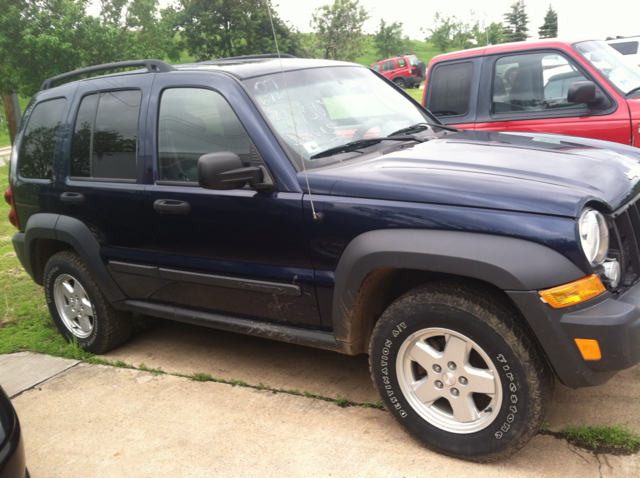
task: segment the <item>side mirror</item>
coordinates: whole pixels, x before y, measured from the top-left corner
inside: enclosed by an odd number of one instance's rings
[[[264,175],[263,170],[259,167],[245,167],[239,156],[232,152],[226,151],[206,154],[200,157],[197,164],[198,172],[198,180],[200,187],[207,189],[220,190],[226,190],[239,189],[243,187],[248,183],[252,185],[262,183]]]
[[[596,86],[592,81],[585,80],[573,82],[569,87],[567,98],[568,103],[585,103],[590,106],[594,106],[600,103],[603,99],[596,93]]]

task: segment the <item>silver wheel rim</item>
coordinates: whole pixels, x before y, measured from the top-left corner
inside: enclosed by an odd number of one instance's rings
[[[59,315],[67,329],[74,335],[79,338],[86,338],[90,336],[93,331],[95,314],[93,307],[85,290],[77,279],[67,274],[62,274],[56,278],[54,285],[54,301]]]
[[[445,328],[427,328],[412,334],[401,346],[397,358],[396,367],[400,388],[411,406],[421,417],[434,426],[452,433],[465,434],[476,432],[485,428],[493,422],[499,412],[502,400],[502,390],[500,378],[493,362],[485,352],[472,340],[460,333]]]

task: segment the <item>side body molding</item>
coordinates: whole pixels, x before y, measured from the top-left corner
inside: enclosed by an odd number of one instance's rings
[[[39,213],[31,216],[26,225],[23,238],[15,237],[22,233],[16,233],[13,240],[17,250],[22,247],[23,252],[18,254],[24,268],[34,278],[34,273],[36,250],[35,244],[38,239],[46,239],[55,240],[66,243],[73,247],[80,256],[94,279],[109,301],[113,302],[125,300],[126,297],[113,280],[100,258],[100,245],[87,226],[79,220],[61,215],[45,213]]]
[[[546,288],[577,280],[586,274],[564,256],[548,247],[521,239],[485,234],[452,231],[401,229],[387,229],[367,232],[352,240],[343,253],[336,269],[332,316],[334,333],[338,341],[349,347],[361,348],[367,344],[355,345],[362,337],[358,336],[362,330],[358,321],[367,319],[353,316],[354,307],[361,285],[369,273],[381,268],[419,270],[450,274],[477,279],[490,283],[503,290],[525,291]]]

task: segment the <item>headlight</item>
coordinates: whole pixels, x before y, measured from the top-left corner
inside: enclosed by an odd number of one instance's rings
[[[605,260],[609,246],[609,231],[604,216],[596,210],[590,209],[585,209],[579,219],[579,231],[582,248],[588,260],[592,266],[599,265]]]

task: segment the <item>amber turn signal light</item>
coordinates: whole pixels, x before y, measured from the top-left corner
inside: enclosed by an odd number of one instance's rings
[[[539,293],[543,300],[551,306],[555,308],[562,308],[577,304],[597,296],[606,290],[604,286],[597,275],[592,275],[573,282],[547,290],[541,291]]]
[[[601,360],[602,356],[598,341],[597,340],[589,339],[580,339],[576,338],[575,341],[582,355],[585,360]]]

